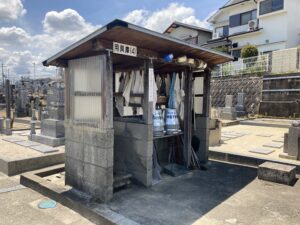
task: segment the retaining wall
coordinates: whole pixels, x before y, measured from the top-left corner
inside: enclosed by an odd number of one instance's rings
[[[240,76],[234,76],[216,77],[212,78],[211,85],[211,103],[212,107],[225,107],[225,95],[233,95],[233,105],[237,105],[237,97],[238,93],[245,93],[245,104],[246,112],[250,113],[252,112],[256,114],[259,112],[259,107],[261,99],[262,94],[263,80],[263,76],[255,76],[244,75]]]

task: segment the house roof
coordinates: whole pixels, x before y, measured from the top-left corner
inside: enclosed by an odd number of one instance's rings
[[[174,21],[164,32],[164,34],[169,33],[170,33],[175,29],[179,27],[183,27],[199,31],[207,32],[208,33],[212,33],[212,30],[211,30],[204,28],[200,27],[187,24],[176,21]]]
[[[115,20],[106,25],[66,48],[56,54],[43,62],[44,67],[50,65],[57,66],[63,66],[66,61],[77,58],[86,57],[98,54],[97,51],[111,49],[113,46],[113,42],[118,42],[130,45],[138,46],[138,51],[151,54],[154,53],[162,57],[167,54],[171,53],[176,57],[187,55],[188,57],[201,59],[205,61],[210,65],[214,65],[227,62],[233,60],[233,59],[230,55],[222,53],[192,44],[190,44],[184,41],[153,31],[147,29],[121,20]],[[95,49],[95,45],[98,47]]]

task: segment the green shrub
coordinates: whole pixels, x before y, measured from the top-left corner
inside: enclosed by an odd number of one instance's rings
[[[242,58],[246,58],[258,56],[258,50],[256,46],[248,44],[249,45],[244,46],[241,51],[241,56]]]

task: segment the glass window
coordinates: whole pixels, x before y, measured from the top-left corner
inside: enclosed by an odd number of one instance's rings
[[[257,10],[253,10],[251,16],[251,20],[253,20],[257,19]]]
[[[269,13],[276,11],[281,10],[284,8],[284,0],[266,0],[260,3],[260,15],[266,14]]]
[[[251,11],[250,11],[243,13],[231,16],[230,19],[230,27],[234,27],[249,24],[247,23],[251,20],[255,20],[257,17],[257,10],[253,10]]]
[[[229,34],[229,26],[227,25],[228,26],[224,26],[223,29],[223,36],[227,37]]]
[[[249,23],[248,22],[251,20],[252,12],[249,12],[241,14],[241,25],[245,25]]]
[[[277,11],[283,9],[284,7],[284,1],[282,0],[273,0],[272,9],[273,11]]]
[[[231,16],[230,17],[230,27],[234,27],[242,25],[241,24],[241,18],[240,14],[235,15]]]

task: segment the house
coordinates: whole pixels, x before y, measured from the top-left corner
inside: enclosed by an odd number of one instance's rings
[[[211,24],[213,28],[213,38],[203,46],[213,48],[218,48],[227,51],[236,57],[240,57],[241,49],[248,43],[256,45],[260,53],[268,53],[277,50],[296,47],[300,44],[300,24],[298,21],[300,18],[299,14],[300,10],[300,0],[230,0],[213,15],[208,20]]]
[[[178,39],[183,40],[191,44],[202,45],[206,43],[210,40],[212,39],[212,34],[213,32],[211,30],[183,23],[175,21],[165,30],[164,34],[169,35],[173,37]]]

